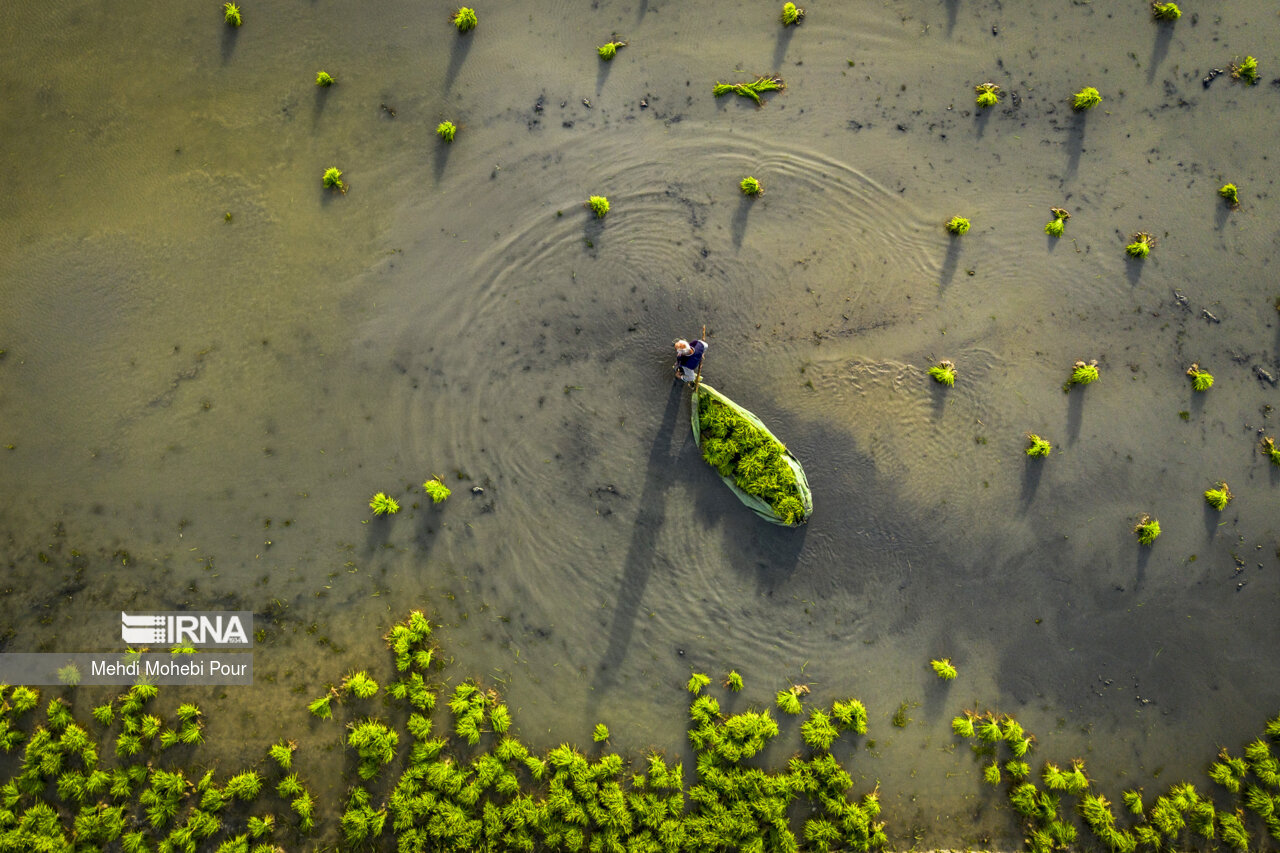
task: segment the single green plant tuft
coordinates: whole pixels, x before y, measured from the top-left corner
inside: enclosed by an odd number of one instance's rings
[[[930,665],[938,677],[942,680],[947,681],[954,680],[957,676],[957,670],[952,664],[949,658],[931,660]]]
[[[608,727],[602,723],[597,723],[592,736],[594,742],[599,743],[609,740],[610,734]]]
[[[379,492],[374,495],[369,504],[375,515],[376,516],[394,514],[400,512],[400,507],[397,501],[382,492]]]
[[[445,120],[438,124],[436,129],[436,133],[444,142],[449,143],[453,141],[457,131],[457,126],[449,120]]]
[[[782,8],[781,21],[784,26],[790,26],[799,24],[805,16],[805,10],[797,7],[793,2],[786,2]]]
[[[336,81],[330,74],[322,70],[317,73],[315,82],[318,87],[331,87]]]
[[[740,692],[743,688],[744,684],[741,675],[736,671],[729,671],[723,686],[734,692]]]
[[[1138,232],[1131,236],[1132,243],[1126,245],[1126,253],[1131,257],[1139,259],[1145,258],[1157,242],[1154,236],[1146,232]]]
[[[1226,482],[1224,481],[1219,481],[1216,486],[1205,491],[1204,496],[1207,503],[1216,510],[1220,511],[1224,510],[1233,497]]]
[[[1090,109],[1100,103],[1102,99],[1098,90],[1094,87],[1088,86],[1073,95],[1072,100],[1072,108],[1077,111],[1082,111]]]
[[[947,360],[943,360],[928,369],[928,375],[941,385],[948,387],[953,387],[956,379],[956,368],[953,362]]]
[[[1033,458],[1042,458],[1048,456],[1052,450],[1052,446],[1049,441],[1034,433],[1027,433],[1027,437],[1029,444],[1025,451],[1027,456]]]
[[[713,92],[716,97],[731,93],[753,100],[757,106],[763,106],[762,94],[771,91],[785,90],[785,83],[781,77],[776,75],[758,77],[751,82],[747,83],[724,84],[717,81],[713,87]]]
[[[799,715],[802,711],[801,696],[809,693],[808,685],[793,685],[789,688],[778,692],[776,696],[776,706],[784,713],[791,715]]]
[[[1242,80],[1248,85],[1256,85],[1260,79],[1257,67],[1257,61],[1255,57],[1251,56],[1247,56],[1242,62],[1232,64],[1231,69],[1231,75],[1233,79]]]
[[[904,700],[897,708],[891,718],[891,724],[897,728],[904,728],[913,721],[909,716],[910,704]]]
[[[235,27],[241,26],[243,22],[243,17],[240,9],[235,3],[227,2],[223,5],[224,11],[224,21],[229,25]]]
[[[464,33],[468,32],[476,27],[478,23],[478,19],[475,10],[465,6],[460,8],[450,17],[450,22],[457,28],[460,33]]]
[[[322,719],[328,719],[332,718],[332,712],[330,704],[334,694],[329,694],[314,700],[308,704],[308,710],[312,715]]]
[[[764,194],[764,188],[760,181],[754,177],[750,176],[743,178],[739,185],[742,193],[747,196],[758,196]]]
[[[329,167],[323,174],[322,180],[324,187],[331,189],[336,189],[345,194],[347,190],[347,186],[342,180],[342,173],[337,167]]]
[[[976,105],[980,108],[988,108],[996,106],[999,102],[999,94],[1002,87],[990,82],[975,86],[976,100]]]
[[[1218,194],[1233,208],[1237,208],[1241,205],[1237,186],[1232,183],[1227,183],[1219,189]]]
[[[287,770],[291,769],[292,757],[297,745],[292,741],[282,741],[269,747],[268,754],[283,770]]]
[[[1152,2],[1152,12],[1153,16],[1156,20],[1169,21],[1176,21],[1182,14],[1180,8],[1173,2]]]
[[[945,229],[953,235],[959,236],[967,233],[971,226],[970,220],[966,218],[958,216],[954,216],[945,223]]]
[[[588,198],[585,204],[596,216],[596,218],[603,218],[609,211],[610,207],[608,199],[604,196],[593,195]]]
[[[1002,778],[999,764],[994,760],[984,766],[982,772],[983,780],[988,784],[995,786],[1000,784]]]
[[[690,678],[685,688],[692,694],[696,695],[701,693],[702,689],[709,685],[711,681],[710,677],[703,673],[692,673]]]
[[[1075,385],[1086,385],[1096,381],[1099,377],[1099,373],[1096,359],[1086,363],[1080,359],[1074,363],[1071,375],[1067,383],[1068,387]]]
[[[423,487],[427,494],[432,499],[433,503],[441,503],[451,496],[451,491],[443,482],[443,477],[437,474],[434,478],[423,483]]]
[[[1064,231],[1065,225],[1065,221],[1071,217],[1070,213],[1064,209],[1055,207],[1051,209],[1052,219],[1045,225],[1044,230],[1047,235],[1054,237],[1061,237]]]
[[[1203,392],[1211,388],[1214,382],[1214,378],[1212,374],[1207,371],[1201,369],[1197,363],[1193,363],[1186,372],[1191,379],[1193,389],[1198,392]]]
[[[598,48],[598,54],[601,59],[605,61],[611,61],[616,55],[617,49],[627,46],[627,42],[623,41],[615,41],[611,40]]]
[[[1146,546],[1151,545],[1160,534],[1161,530],[1158,520],[1153,518],[1147,514],[1143,514],[1134,528],[1134,532],[1137,536],[1140,544]]]
[[[1280,466],[1280,448],[1277,448],[1275,441],[1272,437],[1267,436],[1262,438],[1261,443],[1262,452],[1268,456],[1274,465]]]

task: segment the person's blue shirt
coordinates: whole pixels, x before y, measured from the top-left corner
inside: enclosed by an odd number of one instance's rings
[[[678,355],[676,361],[678,366],[692,371],[696,371],[700,365],[707,347],[706,342],[700,339],[691,342],[692,352],[686,355]]]

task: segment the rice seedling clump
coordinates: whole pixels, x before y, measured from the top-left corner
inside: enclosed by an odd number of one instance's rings
[[[1244,60],[1240,62],[1231,64],[1231,75],[1233,79],[1241,80],[1250,86],[1258,84],[1260,78],[1257,66],[1257,61],[1255,57],[1251,56],[1247,56]]]
[[[1102,100],[1099,91],[1094,87],[1089,86],[1084,88],[1072,96],[1072,108],[1077,111],[1082,111],[1090,109],[1097,105]]]
[[[793,2],[786,2],[783,7],[781,15],[781,21],[784,26],[791,26],[799,24],[805,15],[805,10],[797,7]]]
[[[475,10],[466,6],[458,8],[450,19],[451,23],[455,26],[460,33],[464,33],[468,32],[476,27],[478,23],[478,19]]]
[[[1134,533],[1136,534],[1141,545],[1148,546],[1152,544],[1161,532],[1159,521],[1146,514],[1143,514],[1134,529]]]
[[[764,190],[763,186],[759,180],[751,176],[749,176],[742,179],[740,183],[740,188],[742,193],[747,196],[758,196],[763,194]]]
[[[1211,388],[1214,382],[1214,378],[1212,374],[1207,371],[1201,369],[1197,363],[1193,363],[1187,371],[1187,375],[1191,378],[1193,389],[1198,392],[1203,392]]]
[[[1182,14],[1180,8],[1173,2],[1152,2],[1152,12],[1153,16],[1156,20],[1171,21],[1176,21]]]
[[[929,368],[928,375],[941,385],[948,387],[953,387],[956,379],[956,369],[954,363],[948,360],[943,360]]]
[[[976,99],[975,99],[977,107],[985,109],[996,106],[999,102],[999,94],[1002,87],[990,82],[980,84],[975,87]]]
[[[1219,189],[1218,193],[1233,209],[1240,206],[1239,192],[1236,185],[1232,183],[1227,183]]]
[[[954,216],[946,222],[944,226],[949,233],[958,236],[965,234],[970,229],[971,225],[970,220],[966,218],[958,216]]]
[[[610,207],[608,199],[603,196],[591,195],[585,204],[596,216],[596,218],[603,218],[609,211]]]
[[[436,133],[445,143],[450,143],[454,140],[457,130],[457,126],[448,119],[439,123],[436,129]]]
[[[611,40],[598,48],[598,54],[601,59],[608,62],[614,58],[618,49],[627,45],[626,41],[615,41]]]
[[[1054,237],[1061,237],[1064,232],[1065,226],[1065,221],[1070,218],[1070,213],[1064,209],[1060,208],[1051,208],[1051,215],[1054,217],[1045,225],[1044,230],[1047,235]]]
[[[320,87],[330,87],[335,83],[335,79],[330,74],[322,70],[317,73],[315,84]]]
[[[753,100],[757,106],[763,106],[762,94],[771,91],[779,91],[785,89],[785,83],[781,77],[776,75],[756,77],[753,81],[746,83],[725,84],[717,81],[714,85],[713,92],[716,97],[731,93]]]
[[[697,398],[701,446],[704,459],[724,477],[729,478],[743,493],[763,500],[785,524],[798,524],[806,521],[806,510],[795,471],[784,456],[786,448],[772,436],[709,393],[698,393]]]
[[[225,23],[233,27],[238,27],[242,25],[243,21],[242,13],[239,7],[234,3],[230,2],[226,2],[223,7],[224,11],[224,19]]]

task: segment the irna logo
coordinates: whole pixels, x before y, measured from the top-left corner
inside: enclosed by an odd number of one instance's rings
[[[136,614],[121,613],[121,637],[128,645],[201,646],[232,646],[247,647],[251,644],[246,624],[252,626],[252,612],[202,612],[191,611]]]

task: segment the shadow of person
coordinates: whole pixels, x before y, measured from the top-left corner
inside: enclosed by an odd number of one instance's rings
[[[743,242],[747,225],[749,212],[754,202],[753,198],[744,195],[739,200],[739,204],[733,216],[731,224],[731,233],[732,243],[735,249],[740,249]]]
[[[958,258],[960,251],[960,245],[959,240],[953,237],[949,243],[946,255],[940,271],[939,281],[940,289],[945,290],[951,283],[954,278],[958,263]]]
[[[601,656],[593,682],[593,695],[614,682],[615,672],[626,655],[645,590],[656,564],[660,561],[670,564],[655,548],[658,534],[665,522],[665,503],[663,496],[675,470],[679,470],[677,457],[670,452],[672,436],[685,396],[685,383],[673,382],[647,458],[644,480],[638,501],[638,510],[623,566],[615,609],[608,631],[608,644]]]
[[[1167,56],[1173,33],[1173,28],[1169,26],[1158,25],[1148,65],[1147,83],[1151,84],[1154,80],[1159,66]]]
[[[1085,393],[1079,389],[1075,389],[1068,392],[1067,434],[1068,444],[1073,444],[1078,440],[1081,428]]]
[[[228,25],[223,28],[221,40],[221,57],[223,64],[227,64],[231,59],[233,55],[237,44],[240,28]]]
[[[795,30],[796,26],[784,26],[779,30],[775,46],[773,57],[772,68],[779,72],[782,67],[782,64]]]
[[[1082,155],[1087,111],[1073,111],[1071,121],[1068,127],[1066,178],[1074,177],[1078,169],[1080,160]]]
[[[1021,487],[1021,500],[1024,512],[1036,495],[1043,473],[1044,467],[1043,460],[1027,456],[1025,461]]]
[[[449,64],[446,71],[444,82],[444,89],[446,93],[450,91],[470,50],[474,36],[472,34],[462,35],[455,39],[451,49]]]

